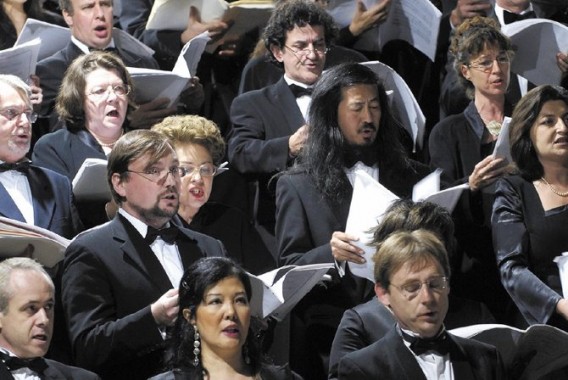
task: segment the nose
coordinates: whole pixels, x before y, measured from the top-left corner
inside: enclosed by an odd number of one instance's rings
[[[226,302],[225,305],[225,315],[224,313],[225,319],[231,320],[234,320],[236,315],[236,311],[233,303],[231,302]]]
[[[431,302],[434,298],[433,299],[433,294],[434,292],[427,283],[423,283],[420,289],[420,294],[422,303],[427,303]]]
[[[96,2],[94,6],[94,12],[95,16],[102,19],[103,17],[104,19],[104,14],[102,6],[101,7],[100,3]]]
[[[200,171],[201,170],[197,169],[195,171],[190,174],[191,178],[191,182],[202,182],[203,178],[200,173]]]
[[[112,87],[109,87],[109,89],[107,89],[107,101],[109,102],[113,102],[117,100],[118,99],[118,95],[117,95]]]
[[[41,308],[37,313],[37,325],[40,326],[44,326],[48,324],[49,320],[48,312],[44,309],[46,308]]]
[[[363,110],[363,121],[366,123],[372,123],[373,121],[373,114],[371,108],[367,105]]]
[[[564,116],[566,117],[559,117],[557,122],[556,125],[557,129],[562,132],[567,134],[568,130],[568,116]]]

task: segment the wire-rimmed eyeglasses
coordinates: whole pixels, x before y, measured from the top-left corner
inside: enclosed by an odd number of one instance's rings
[[[511,60],[510,56],[507,52],[503,52],[495,57],[486,57],[482,59],[477,61],[473,61],[468,64],[468,67],[477,69],[483,72],[489,72],[493,67],[495,60],[499,66],[504,66],[510,64]]]
[[[318,55],[326,55],[329,50],[325,43],[321,42],[323,43],[315,43],[312,48],[293,48],[286,45],[284,45],[286,48],[290,50],[293,54],[298,55],[303,57],[308,55],[312,52],[313,52]]]
[[[425,281],[411,281],[399,286],[391,283],[391,285],[396,288],[409,300],[414,298],[418,295],[421,290],[423,285],[426,284],[429,290],[435,292],[440,292],[448,287],[448,278],[444,276],[436,276],[438,277],[433,277]]]
[[[121,97],[130,94],[130,86],[123,84],[115,84],[117,85],[99,86],[95,87],[88,92],[88,95],[93,97],[100,98],[108,97],[111,91],[117,96]]]
[[[180,168],[183,172],[180,177],[190,176],[194,176],[197,171],[201,177],[211,177],[215,175],[217,171],[217,167],[211,163],[206,163],[199,166],[194,166],[190,165],[180,166]]]
[[[8,120],[11,121],[18,118],[22,115],[26,115],[27,120],[31,123],[37,122],[38,114],[30,109],[20,109],[13,107],[8,107],[0,110],[0,115],[1,115]]]

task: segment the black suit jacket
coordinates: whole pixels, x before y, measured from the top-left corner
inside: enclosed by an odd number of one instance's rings
[[[68,326],[74,357],[78,365],[98,373],[105,379],[144,379],[159,372],[161,368],[164,342],[149,306],[170,289],[179,286],[171,283],[164,270],[152,251],[135,228],[122,215],[118,214],[112,221],[81,234],[71,243],[66,252],[63,274],[63,306]],[[177,243],[184,268],[204,256],[225,256],[225,249],[220,241],[184,228],[180,228],[181,236]]]
[[[365,348],[347,355],[339,362],[338,380],[373,380],[379,378],[405,380],[427,380],[412,352],[405,346],[402,339],[398,333],[394,325],[387,335],[377,342]],[[455,379],[464,380],[474,379],[479,380],[506,379],[501,358],[495,347],[471,340],[462,338],[448,334],[451,343],[450,356]]]
[[[52,360],[46,359],[47,368],[44,373],[43,379],[48,380],[73,380],[77,379],[84,380],[100,380],[100,377],[94,373],[78,367],[71,366]],[[0,362],[0,379],[5,380],[14,380],[14,377],[2,362]]]
[[[392,328],[396,323],[394,316],[381,302],[375,298],[345,311],[332,344],[329,363],[329,379],[337,379],[339,361],[348,353],[362,349],[383,338]],[[497,322],[483,303],[455,297],[450,293],[449,298],[449,308],[444,323],[446,328],[450,329],[477,324],[492,324]]]
[[[231,106],[230,116],[233,128],[228,137],[228,156],[231,163],[239,172],[252,175],[258,179],[259,192],[258,196],[257,219],[260,224],[269,225],[274,223],[275,200],[273,191],[268,188],[269,179],[276,173],[284,170],[293,163],[289,156],[288,143],[289,137],[301,127],[305,122],[295,98],[283,77],[277,83],[259,90],[247,92],[235,98]]]
[[[50,126],[52,130],[57,121],[54,109],[56,97],[67,67],[78,57],[85,53],[70,40],[66,47],[53,55],[38,62],[36,69],[36,73],[40,79],[41,87],[43,91],[43,99],[40,114],[40,118],[50,118]],[[131,67],[159,69],[157,62],[152,57],[142,57],[117,45],[116,48],[116,54],[120,56],[126,66]],[[117,44],[117,39],[114,43]]]
[[[72,238],[83,229],[76,209],[74,203],[70,181],[66,177],[47,169],[42,168],[32,165],[27,176],[33,200],[34,220],[35,225],[51,231],[69,239]],[[25,219],[4,186],[0,182],[0,215],[9,218],[17,220],[25,223]]]
[[[82,165],[87,158],[97,158],[106,160],[107,158],[102,148],[91,134],[84,129],[73,134],[64,128],[42,136],[37,142],[34,147],[32,157],[34,164],[53,170],[64,175],[72,181]],[[105,223],[108,219],[105,209],[106,201],[90,200],[92,201],[85,201],[77,202],[77,208],[81,219],[86,229]]]

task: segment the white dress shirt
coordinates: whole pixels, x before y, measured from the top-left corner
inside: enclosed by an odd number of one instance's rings
[[[403,342],[408,349],[416,359],[427,380],[455,380],[449,353],[443,356],[436,352],[432,351],[428,351],[420,355],[415,355],[413,351],[410,348],[410,343],[403,339]],[[416,334],[411,331],[405,329],[401,329],[407,334],[411,336],[416,336]]]
[[[150,246],[156,257],[159,261],[171,282],[173,288],[177,288],[184,272],[183,266],[177,245],[175,244],[169,244],[165,242],[158,236]],[[127,219],[142,236],[145,237],[148,229],[147,225],[121,208],[119,208],[118,212]]]
[[[311,100],[311,96],[305,95],[296,98],[296,102],[303,116],[305,121],[307,122],[308,118],[308,111]],[[284,79],[288,85],[294,84],[300,87],[306,88],[310,88],[312,86],[307,86],[307,85],[296,81],[290,78],[285,74]]]

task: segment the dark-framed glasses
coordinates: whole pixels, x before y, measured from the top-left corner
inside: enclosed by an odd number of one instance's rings
[[[215,175],[217,171],[217,167],[211,163],[207,163],[199,166],[185,165],[187,166],[180,166],[181,177],[189,176],[193,176],[197,171],[201,177],[211,177]]]
[[[0,115],[1,115],[8,120],[11,121],[18,118],[22,115],[25,115],[28,121],[32,123],[36,122],[38,118],[38,114],[31,109],[20,109],[16,107],[8,107],[0,110]]]
[[[417,296],[421,290],[423,285],[427,285],[428,290],[439,293],[448,288],[448,278],[444,276],[437,276],[429,279],[425,281],[411,281],[399,286],[394,284],[389,284],[396,288],[409,300]]]
[[[329,50],[330,49],[326,46],[325,42],[317,42],[319,43],[314,43],[312,48],[306,47],[305,48],[299,47],[290,47],[286,45],[283,45],[288,49],[294,54],[298,56],[302,56],[303,57],[308,55],[312,52],[313,52],[318,55],[326,55]]]
[[[484,72],[490,72],[493,67],[494,62],[496,61],[500,67],[510,64],[511,60],[511,56],[508,53],[504,52],[494,57],[485,57],[479,60],[470,62],[468,67],[477,69]]]
[[[184,171],[181,167],[177,166],[168,168],[160,169],[153,167],[148,168],[142,171],[126,170],[125,172],[137,174],[151,182],[157,183],[165,181],[167,178],[167,176],[171,174],[174,179],[179,179]]]
[[[97,86],[93,88],[89,91],[88,95],[97,98],[105,98],[109,96],[111,91],[117,96],[120,97],[128,95],[130,92],[130,86],[123,84],[118,84],[114,85],[102,86]]]

